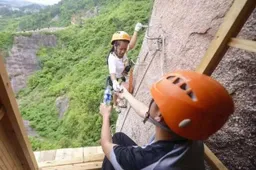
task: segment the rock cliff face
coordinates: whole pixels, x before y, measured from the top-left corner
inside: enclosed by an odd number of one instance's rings
[[[151,99],[149,89],[152,83],[160,78],[162,74],[172,71],[184,69],[187,70],[194,70],[199,64],[216,32],[221,24],[226,13],[234,1],[224,0],[211,1],[205,0],[192,1],[186,0],[155,0],[149,27],[147,31],[147,37],[145,37],[140,55],[138,60],[140,64],[136,66],[134,75],[135,83],[135,97],[148,105]],[[237,49],[230,49],[213,74],[213,77],[222,83],[227,89],[234,99],[236,108],[235,112],[223,128],[206,142],[212,150],[229,169],[240,169],[247,170],[256,169],[256,151],[256,142],[255,140],[256,132],[256,54]],[[117,131],[121,131],[127,134],[131,137],[139,144],[145,144],[154,131],[154,127],[149,123],[143,124],[141,119],[137,117],[136,113],[131,109],[129,110],[124,110],[119,116],[117,124]],[[242,38],[256,40],[256,12],[255,10],[239,35]],[[126,112],[128,112],[128,116],[124,117]]]
[[[53,35],[47,35],[36,33],[34,33],[30,36],[19,36],[15,37],[14,42],[14,44],[11,50],[9,57],[6,58],[6,66],[14,92],[16,93],[21,89],[25,87],[26,85],[27,78],[37,70],[40,69],[39,61],[36,56],[36,54],[40,47],[51,47],[56,46],[57,38]]]

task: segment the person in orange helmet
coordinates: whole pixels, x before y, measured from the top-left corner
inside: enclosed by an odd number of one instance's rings
[[[114,134],[112,138],[110,134],[109,121],[112,107],[101,104],[100,108],[100,112],[103,117],[103,122],[101,134],[101,146],[106,156],[103,162],[102,169],[120,169],[135,170],[139,169],[172,170],[204,170],[204,149],[203,141],[219,130],[225,123],[234,111],[234,104],[232,98],[223,86],[215,80],[208,76],[190,71],[180,71],[166,74],[158,81],[152,85],[151,89],[152,101],[148,107],[133,97],[124,87],[118,97],[124,98],[128,101],[137,114],[143,118],[144,122],[149,121],[155,125],[155,134],[150,143],[144,146],[139,146],[125,134],[121,132]]]
[[[127,52],[135,47],[135,43],[136,45],[138,31],[142,29],[142,25],[141,23],[137,23],[135,27],[133,36],[130,38],[129,34],[123,31],[118,31],[113,34],[111,42],[112,47],[107,57],[107,62],[110,76],[108,76],[107,81],[107,87],[111,87],[114,91],[119,91],[120,89],[121,82],[125,82],[126,80],[124,75],[129,71],[129,65],[127,56]],[[115,110],[119,113],[121,111],[117,104],[117,95],[113,94],[113,106]],[[111,90],[105,89],[109,92]],[[125,104],[123,104],[124,108]]]

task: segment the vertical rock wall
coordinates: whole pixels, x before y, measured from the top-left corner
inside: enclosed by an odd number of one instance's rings
[[[30,36],[19,36],[15,37],[13,46],[10,53],[10,56],[6,58],[6,65],[7,69],[14,92],[16,93],[21,89],[27,86],[26,85],[27,78],[37,70],[40,69],[39,62],[36,56],[36,54],[40,47],[51,47],[56,46],[57,40],[55,36],[53,35],[47,35],[36,33],[34,33]]]
[[[200,62],[216,32],[221,24],[226,13],[229,9],[233,2],[229,0],[219,0],[215,1],[201,0],[194,1],[186,0],[155,0],[149,27],[143,43],[141,52],[138,59],[139,63],[136,67],[135,72],[135,97],[147,104],[151,101],[149,90],[152,83],[161,77],[164,73],[176,70],[194,70]],[[234,98],[236,109],[235,113],[221,130],[206,142],[223,163],[230,169],[242,169],[247,170],[256,168],[255,156],[256,144],[255,140],[256,114],[256,57],[255,53],[251,53],[236,49],[230,49],[212,76],[223,84]],[[117,131],[121,131],[127,134],[131,137],[139,144],[145,144],[154,131],[153,126],[148,123],[144,125],[141,120],[131,108],[126,119],[124,115],[128,110],[124,110],[120,115],[117,124]],[[244,27],[239,36],[247,39],[256,40],[256,12],[254,12]]]

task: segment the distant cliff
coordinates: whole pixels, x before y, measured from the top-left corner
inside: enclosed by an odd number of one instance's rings
[[[38,57],[37,59],[36,54],[40,47],[44,46],[47,47],[52,47],[56,46],[57,40],[57,38],[53,35],[47,35],[36,33],[34,33],[30,36],[18,36],[14,38],[14,41],[13,46],[9,55],[6,59],[6,65],[9,76],[14,92],[16,93],[21,89],[25,87],[26,87],[26,83],[29,76],[35,72],[36,70],[40,69]]]

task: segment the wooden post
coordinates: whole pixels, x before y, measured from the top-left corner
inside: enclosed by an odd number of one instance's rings
[[[230,40],[232,37],[236,37],[239,32],[248,18],[255,8],[256,2],[255,0],[235,0],[233,4],[228,12],[225,17],[223,23],[220,27],[209,47],[199,66],[197,67],[196,71],[207,75],[211,75],[225,54],[228,48],[228,44]]]
[[[225,166],[215,155],[205,144],[204,147],[204,156],[206,161],[211,167],[212,168],[214,169],[212,170],[228,170]]]
[[[1,152],[1,156],[7,158],[11,157],[15,158],[9,161],[11,166],[13,162],[16,164],[15,168],[25,170],[33,170],[38,169],[36,161],[26,132],[24,127],[22,118],[17,105],[16,100],[14,96],[4,64],[0,56],[0,103],[4,109],[5,113],[0,122],[1,131],[0,136],[1,136],[0,140],[2,149],[6,150],[6,152]]]
[[[5,113],[3,105],[0,103],[0,122],[3,117]]]

